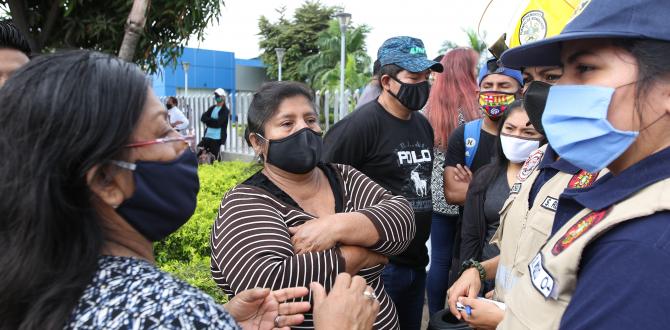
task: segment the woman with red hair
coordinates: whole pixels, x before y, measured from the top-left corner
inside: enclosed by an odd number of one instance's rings
[[[441,62],[444,67],[444,72],[437,73],[434,81],[426,108],[425,113],[434,130],[435,143],[432,180],[431,184],[433,201],[433,213],[431,231],[431,244],[430,267],[427,277],[427,286],[429,313],[431,315],[444,308],[452,255],[452,251],[459,214],[459,206],[447,204],[444,194],[443,174],[447,140],[453,130],[464,123],[480,117],[478,100],[477,67],[479,56],[472,48],[457,48],[450,51],[443,56]]]

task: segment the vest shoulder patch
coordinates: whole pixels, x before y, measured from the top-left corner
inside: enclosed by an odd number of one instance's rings
[[[539,149],[530,154],[530,155],[519,172],[517,176],[518,181],[522,182],[525,181],[538,166],[543,158],[544,154],[544,150]]]
[[[541,205],[542,207],[546,209],[555,212],[557,209],[559,200],[550,196],[547,196]]]
[[[609,212],[611,208],[599,211],[593,211],[584,216],[577,222],[571,226],[555,244],[552,249],[552,254],[556,256],[565,250],[580,237],[603,220]]]
[[[568,184],[568,188],[574,189],[575,188],[583,188],[590,187],[596,180],[598,176],[599,172],[592,173],[582,170],[581,170],[572,177]]]
[[[553,278],[549,272],[544,268],[543,262],[543,258],[541,252],[539,252],[528,265],[529,270],[530,278],[534,287],[546,298],[550,297],[554,291],[554,286],[555,282]]]

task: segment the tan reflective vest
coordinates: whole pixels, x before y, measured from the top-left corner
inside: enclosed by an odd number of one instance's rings
[[[582,252],[589,243],[620,223],[670,209],[670,178],[646,187],[627,199],[604,210],[595,211],[587,209],[580,211],[554,234],[528,264],[528,270],[506,296],[506,309],[504,319],[497,329],[531,329],[535,330],[548,329],[558,329],[563,315],[572,297],[576,284]],[[608,280],[605,275],[602,280]]]
[[[520,171],[516,182],[512,187],[509,197],[500,212],[500,224],[491,241],[500,247],[500,256],[495,281],[495,293],[494,298],[499,301],[505,302],[505,296],[523,274],[527,272],[527,265],[546,241],[550,234],[560,194],[567,188],[581,188],[590,186],[598,176],[584,171],[573,174],[559,172],[555,175],[542,186],[537,194],[532,207],[529,207],[529,198],[531,189],[540,172],[539,165],[544,157],[547,145],[533,152]]]

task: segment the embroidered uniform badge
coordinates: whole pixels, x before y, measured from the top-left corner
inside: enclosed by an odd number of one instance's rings
[[[578,222],[571,226],[565,234],[557,241],[552,249],[552,254],[556,256],[566,249],[580,237],[604,219],[609,212],[609,209],[598,211],[593,211],[583,217]]]
[[[537,167],[540,163],[545,153],[539,149],[531,153],[531,154],[525,162],[522,168],[519,172],[517,176],[517,181],[521,182],[525,181]]]
[[[595,182],[599,172],[592,173],[582,170],[581,170],[576,174],[575,174],[569,182],[568,188],[584,188],[589,187]]]

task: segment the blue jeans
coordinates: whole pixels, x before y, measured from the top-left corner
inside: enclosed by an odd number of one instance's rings
[[[426,277],[425,269],[421,268],[412,268],[390,263],[386,265],[382,274],[385,290],[395,304],[398,314],[400,329],[405,330],[420,330],[423,311],[425,283]]]
[[[435,313],[445,308],[446,292],[448,288],[449,278],[449,273],[452,261],[452,254],[455,237],[456,226],[458,221],[458,216],[449,216],[437,213],[433,213],[432,217],[431,234],[430,240],[431,244],[430,267],[427,276],[427,283],[426,283],[429,313],[431,316]]]

